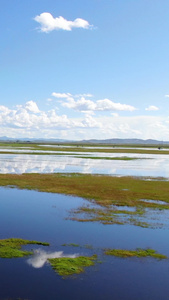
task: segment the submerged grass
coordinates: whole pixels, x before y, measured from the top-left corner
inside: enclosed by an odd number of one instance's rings
[[[85,222],[99,222],[103,224],[109,224],[107,225],[118,224],[118,225],[131,224],[137,226],[139,226],[145,228],[149,227],[153,227],[152,224],[146,222],[139,218],[140,217],[144,216],[145,212],[144,208],[138,208],[134,211],[111,209],[108,208],[104,209],[103,207],[99,208],[81,207],[79,207],[79,208],[70,212],[70,219],[74,221]]]
[[[139,248],[135,250],[131,250],[113,249],[106,249],[104,253],[107,255],[116,256],[125,258],[134,257],[152,257],[158,259],[165,259],[169,258],[165,255],[158,253],[153,249],[141,249]]]
[[[77,274],[84,272],[84,268],[87,267],[94,265],[95,261],[98,258],[96,257],[98,256],[94,255],[90,257],[82,256],[81,256],[74,258],[69,258],[65,257],[61,258],[56,258],[48,259],[49,262],[54,270],[61,276],[66,276],[70,275]]]
[[[21,247],[25,245],[32,244],[47,246],[50,244],[37,241],[33,241],[25,240],[17,238],[10,238],[8,239],[4,239],[0,240],[0,257],[3,258],[13,258],[27,256],[33,254],[31,251],[22,250]]]

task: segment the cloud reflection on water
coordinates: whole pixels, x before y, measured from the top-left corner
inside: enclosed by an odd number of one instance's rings
[[[27,260],[27,263],[33,267],[35,268],[39,268],[43,267],[45,263],[46,263],[48,259],[53,258],[60,258],[64,257],[75,258],[79,255],[77,254],[69,255],[65,255],[64,256],[63,251],[58,251],[50,253],[39,249],[40,250],[35,250],[33,256]]]
[[[168,155],[161,155],[139,154],[120,154],[117,153],[113,154],[103,155],[113,157],[120,157],[125,156],[130,157],[141,158],[136,160],[116,160],[92,159],[76,157],[67,156],[43,155],[1,154],[0,157],[0,173],[2,174],[11,173],[15,174],[30,173],[57,173],[61,172],[66,173],[76,172],[79,173],[102,174],[114,175],[127,176],[154,176],[169,177],[169,162]]]

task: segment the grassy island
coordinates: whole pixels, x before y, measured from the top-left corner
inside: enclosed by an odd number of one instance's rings
[[[56,258],[48,259],[49,262],[54,270],[61,276],[66,276],[70,275],[77,274],[84,272],[84,268],[87,267],[94,265],[94,262],[98,256],[94,255],[90,257],[82,256],[81,256],[74,258],[63,257],[61,258]]]
[[[135,250],[131,250],[113,249],[106,249],[105,252],[106,255],[116,256],[124,258],[137,257],[152,257],[158,259],[167,259],[168,257],[162,254],[156,252],[155,250],[151,249],[140,249],[140,248]]]
[[[50,244],[37,241],[32,241],[16,238],[11,238],[7,239],[4,239],[0,240],[0,257],[3,258],[14,258],[27,256],[33,254],[33,252],[20,249],[22,248],[20,247],[30,244],[34,244],[38,245],[49,246],[49,245]]]

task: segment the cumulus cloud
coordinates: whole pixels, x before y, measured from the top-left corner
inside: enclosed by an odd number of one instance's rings
[[[100,122],[97,122],[95,119],[88,115],[81,119],[75,118],[77,119],[69,118],[66,114],[58,115],[58,108],[48,110],[48,111],[40,111],[35,101],[29,101],[22,105],[17,105],[14,109],[10,109],[5,106],[0,106],[0,127],[7,128],[14,128],[20,130],[25,129],[25,131],[31,130],[33,132],[41,132],[44,130],[52,130],[50,131],[59,130],[67,130],[75,128],[88,128],[86,127],[93,128],[100,127]]]
[[[102,128],[102,123],[98,121],[90,115],[86,115],[85,119],[82,121],[82,127],[91,128]]]
[[[109,99],[98,100],[94,101],[86,98],[93,97],[93,95],[89,94],[81,94],[73,95],[69,93],[58,93],[54,92],[53,91],[52,96],[61,100],[62,106],[65,107],[78,111],[86,113],[90,113],[96,111],[132,111],[136,110],[136,108],[130,105],[126,104],[116,103]]]
[[[28,101],[25,106],[26,109],[31,112],[35,113],[39,113],[40,111],[37,105],[34,101],[30,100],[32,101]]]
[[[117,103],[109,99],[97,100],[95,101],[81,96],[81,93],[78,97],[69,93],[53,93],[52,99],[58,99],[59,111],[56,107],[52,108],[48,106],[48,110],[40,110],[36,102],[32,100],[27,102],[24,104],[16,106],[12,109],[4,105],[0,105],[0,136],[5,135],[11,137],[33,137],[60,138],[75,139],[106,138],[116,137],[123,138],[129,137],[150,138],[160,139],[160,136],[167,139],[169,135],[169,118],[165,117],[139,116],[126,117],[118,115],[119,111],[133,111],[137,108],[127,104]],[[78,112],[76,115],[73,111],[73,115],[69,114],[61,113],[64,107],[70,108]],[[111,115],[104,114],[99,113],[105,111],[109,111]],[[152,109],[152,105],[146,108],[148,109]],[[79,111],[84,113],[84,115],[79,114]],[[52,101],[48,101],[48,105],[50,105]]]
[[[89,22],[83,19],[79,18],[77,18],[73,21],[69,21],[65,19],[61,16],[54,18],[49,12],[45,12],[37,16],[33,19],[40,24],[40,28],[39,28],[41,32],[46,32],[46,33],[50,32],[54,30],[63,30],[70,31],[74,28],[79,28],[88,29],[92,27],[93,26],[89,24]]]
[[[149,111],[155,111],[159,110],[159,108],[155,106],[152,105],[148,107],[144,110]]]
[[[132,111],[136,110],[136,108],[130,105],[118,103],[112,101],[108,99],[106,99],[94,101],[87,99],[84,97],[79,98],[81,99],[75,100],[72,98],[66,102],[64,102],[63,101],[62,106],[73,109],[77,111],[83,112],[94,111]]]
[[[53,97],[61,99],[64,98],[68,98],[72,96],[70,93],[57,93],[53,92],[52,95]]]

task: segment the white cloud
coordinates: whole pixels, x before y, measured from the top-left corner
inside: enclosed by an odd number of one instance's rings
[[[6,107],[2,105],[0,105],[0,113],[6,114],[10,112],[10,111],[11,110]]]
[[[93,95],[91,94],[78,94],[74,96],[75,98],[84,97],[93,97]]]
[[[130,105],[118,103],[112,101],[108,99],[98,100],[94,102],[94,101],[86,99],[83,97],[79,98],[81,99],[75,100],[71,98],[71,100],[67,102],[63,102],[62,105],[62,106],[73,109],[77,111],[83,112],[94,111],[132,111],[136,110],[136,108]],[[69,100],[68,98],[67,100]]]
[[[136,108],[130,105],[123,104],[119,103],[116,103],[108,99],[103,99],[105,100],[100,100],[96,101],[96,109],[94,110],[106,111],[104,110],[126,111],[132,111],[136,110]]]
[[[85,119],[82,121],[82,127],[85,126],[83,127],[90,128],[95,128],[93,127],[98,128],[102,128],[102,122],[98,122],[97,119],[94,118],[90,115],[86,115]]]
[[[149,111],[155,111],[159,110],[159,108],[155,106],[153,106],[153,105],[148,107],[144,110]]]
[[[69,93],[56,93],[55,99],[58,99],[59,106],[60,111],[55,107],[51,109],[51,107],[41,111],[33,100],[29,101],[22,105],[17,105],[12,109],[0,104],[0,136],[5,135],[11,137],[44,137],[48,138],[55,137],[60,138],[65,137],[68,139],[84,139],[97,138],[97,139],[114,137],[123,138],[150,138],[167,140],[169,135],[169,117],[151,116],[138,116],[126,117],[118,115],[118,112],[123,110],[130,111],[134,111],[135,107],[125,104],[117,103],[110,100],[109,99],[97,100],[96,101],[82,97],[77,98]],[[71,115],[72,111],[68,116],[64,113],[60,113],[63,109],[64,106],[84,113],[84,115],[79,114],[79,113]],[[109,111],[111,115],[103,114],[99,113],[105,111]],[[54,103],[48,102],[49,105]]]
[[[169,95],[165,95],[165,97],[169,98]]]
[[[101,123],[96,120],[89,115],[85,116],[84,118],[78,119],[69,118],[66,114],[58,115],[57,108],[46,111],[40,111],[35,101],[29,101],[22,105],[18,105],[12,110],[5,106],[0,106],[0,127],[7,128],[14,128],[18,130],[22,129],[26,132],[30,130],[37,133],[43,132],[43,130],[48,130],[52,131],[57,130],[67,130],[75,128],[93,128],[100,127]],[[0,130],[0,136],[2,131]],[[9,131],[8,134],[9,136]]]
[[[35,102],[31,100],[32,101],[28,101],[25,105],[25,108],[29,111],[35,113],[39,113],[40,112],[38,107],[36,103]]]
[[[54,18],[50,13],[46,12],[43,13],[35,17],[34,20],[40,24],[41,25],[40,30],[42,32],[46,32],[46,33],[50,32],[54,30],[63,30],[70,31],[74,28],[79,28],[88,29],[92,27],[92,25],[90,25],[88,21],[84,20],[85,19],[78,18],[73,21],[69,21],[65,19],[61,16]]]
[[[112,113],[110,114],[114,117],[118,117],[120,115],[117,113]]]
[[[53,92],[52,95],[53,97],[62,99],[63,98],[68,98],[72,96],[70,93],[57,93]]]

